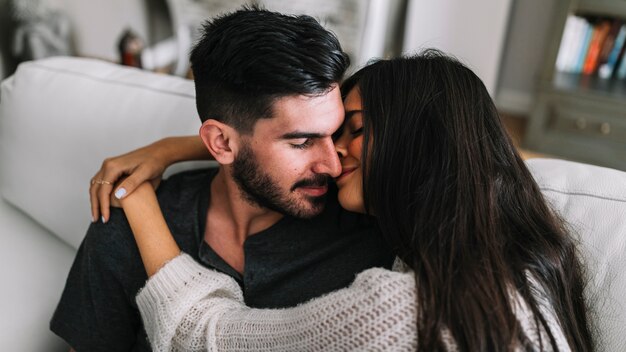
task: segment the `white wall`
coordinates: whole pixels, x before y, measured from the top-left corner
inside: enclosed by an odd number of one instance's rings
[[[513,4],[508,35],[505,41],[506,43],[501,65],[498,92],[496,96],[496,102],[500,110],[525,116],[529,114],[534,106],[536,91],[550,39],[550,25],[556,9],[556,0],[516,0]]]
[[[470,1],[450,0],[429,1],[425,0],[409,0],[409,19],[405,36],[405,49],[414,50],[423,47],[434,46],[453,53],[465,60],[474,69],[485,82],[501,111],[526,116],[531,112],[534,106],[539,80],[550,39],[550,28],[557,0],[474,0]],[[507,17],[506,4],[510,1],[510,10]]]
[[[146,41],[150,34],[148,12],[146,1],[142,0],[48,0],[54,5],[61,9],[71,18],[76,48],[79,55],[118,61],[117,44],[124,28],[130,27],[142,38]]]
[[[433,47],[455,56],[470,67],[483,81],[491,95],[495,95],[497,85],[499,68],[506,35],[510,7],[512,0],[440,0],[436,1],[428,0],[409,0],[403,51],[411,53],[427,47]]]
[[[384,55],[387,37],[387,33],[390,29],[389,23],[392,16],[392,8],[397,6],[400,1],[384,0],[371,0],[367,9],[363,30],[360,50],[357,58],[353,58],[354,68],[359,68],[365,65],[371,58],[379,58]]]

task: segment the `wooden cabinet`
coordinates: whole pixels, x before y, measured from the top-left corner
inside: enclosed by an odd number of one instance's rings
[[[567,17],[572,14],[584,16],[603,16],[626,20],[626,0],[559,0],[558,8],[551,32],[550,46],[544,64],[535,108],[531,115],[529,125],[524,143],[526,148],[568,159],[626,170],[626,80],[602,79],[595,75],[589,75],[559,72],[554,68]]]

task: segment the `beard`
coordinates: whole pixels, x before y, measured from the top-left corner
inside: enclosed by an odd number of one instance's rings
[[[299,218],[311,218],[321,213],[324,208],[326,199],[326,195],[316,197],[310,196],[303,196],[299,197],[294,193],[299,187],[314,186],[323,186],[328,184],[330,176],[325,174],[317,174],[311,178],[299,180],[286,192],[281,189],[278,183],[269,175],[262,170],[252,149],[248,146],[244,145],[239,154],[232,164],[232,176],[241,192],[243,199],[253,206],[263,207],[288,215]]]

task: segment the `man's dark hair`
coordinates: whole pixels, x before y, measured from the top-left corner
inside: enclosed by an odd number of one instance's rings
[[[336,36],[324,28],[312,17],[303,15],[286,15],[252,6],[247,6],[235,12],[218,17],[204,23],[202,37],[191,52],[191,63],[195,81],[197,110],[202,121],[212,118],[232,126],[242,133],[250,133],[258,119],[272,117],[272,104],[277,98],[299,95],[317,96],[324,94],[340,81],[349,64],[349,58],[342,49]]]

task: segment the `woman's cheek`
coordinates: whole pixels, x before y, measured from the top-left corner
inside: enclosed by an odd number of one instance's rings
[[[358,136],[351,141],[348,147],[348,152],[351,156],[360,161],[362,150],[363,140],[363,136]]]

